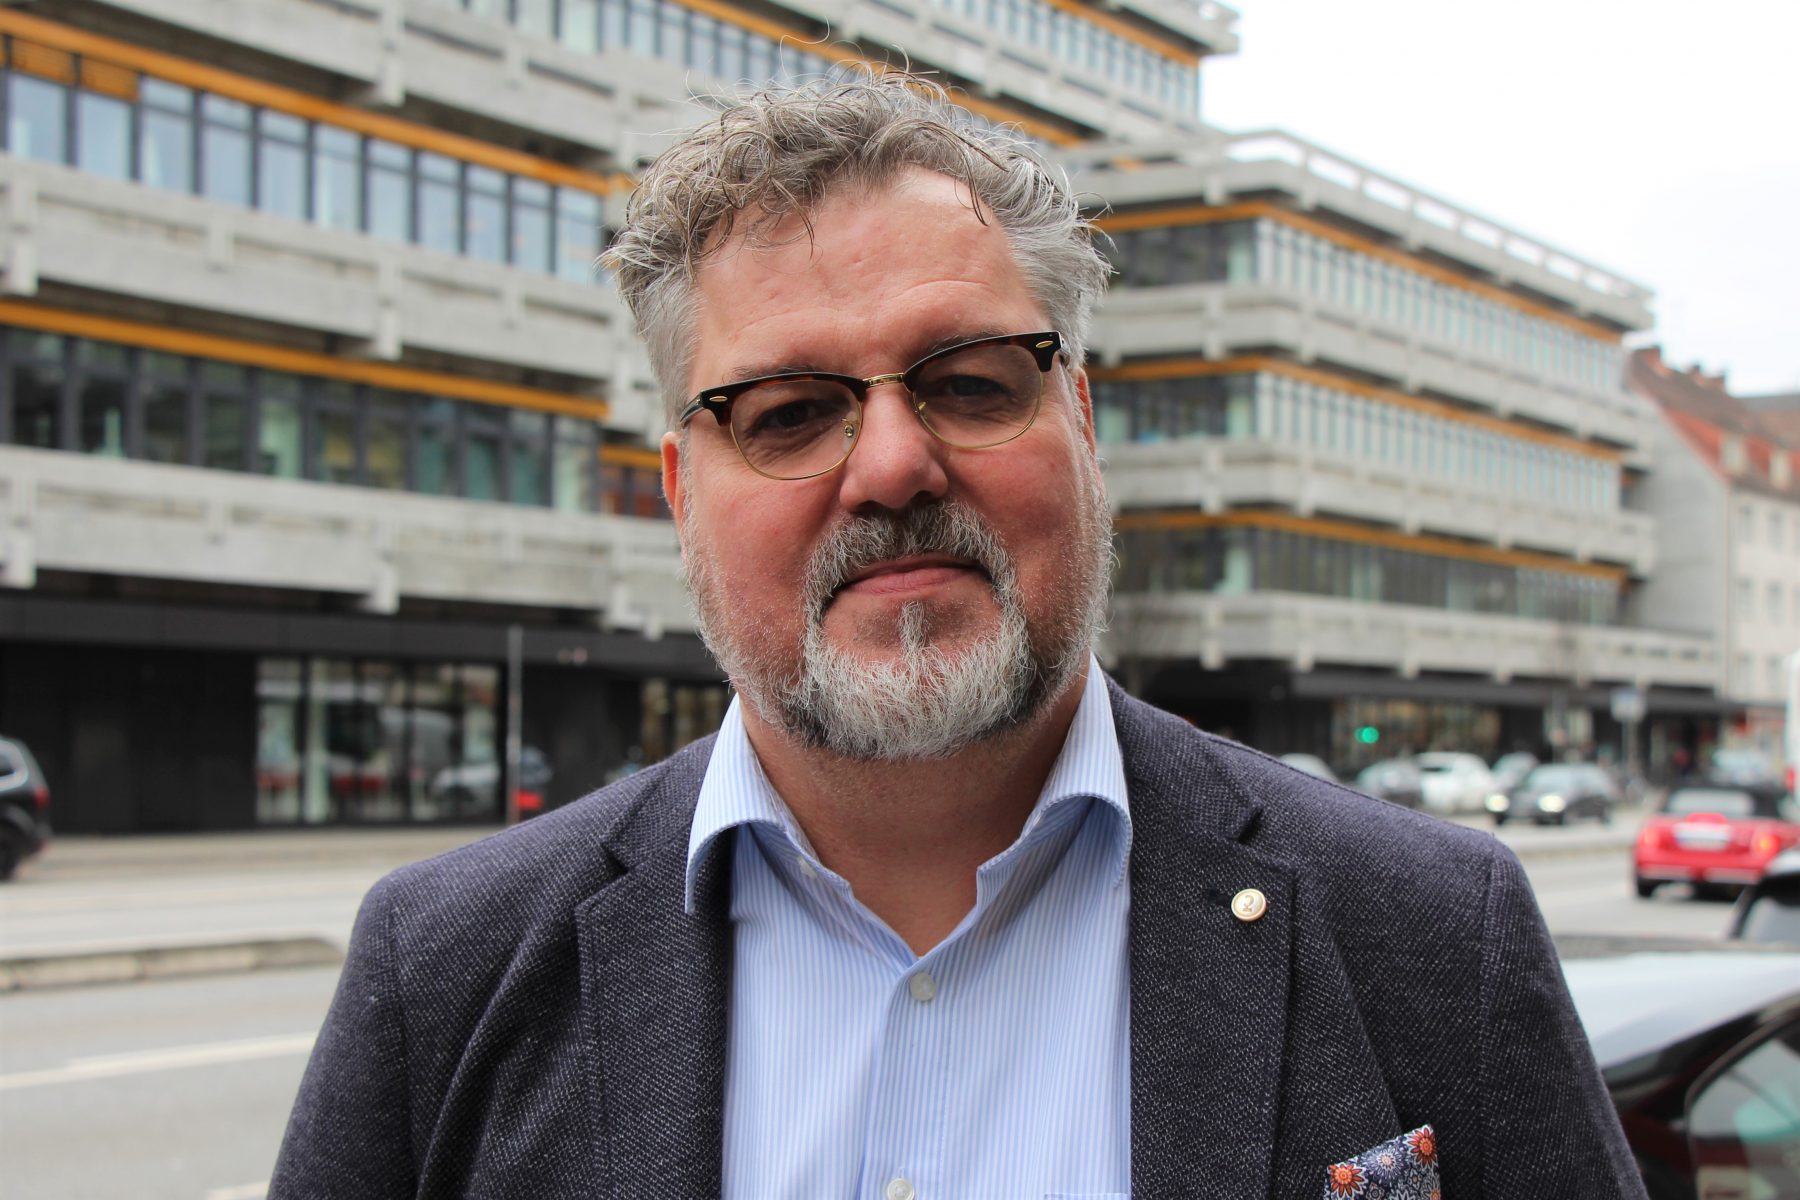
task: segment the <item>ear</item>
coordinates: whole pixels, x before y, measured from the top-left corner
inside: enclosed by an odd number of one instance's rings
[[[1097,451],[1092,402],[1089,381],[1084,368],[1072,366],[1069,370],[1074,391],[1081,430],[1091,454]]]
[[[683,518],[686,498],[683,491],[681,466],[682,438],[678,432],[670,431],[663,435],[660,446],[662,465],[662,483],[666,501],[671,511],[679,541],[684,527]]]

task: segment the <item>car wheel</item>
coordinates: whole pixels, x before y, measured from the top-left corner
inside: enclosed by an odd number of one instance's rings
[[[1635,878],[1636,895],[1643,900],[1650,898],[1657,889],[1659,881],[1648,879],[1640,876]]]
[[[1598,816],[1599,823],[1603,826],[1610,826],[1612,823],[1612,808],[1608,805],[1603,805],[1600,809]]]
[[[10,838],[0,838],[0,881],[11,879],[21,859],[20,849]]]

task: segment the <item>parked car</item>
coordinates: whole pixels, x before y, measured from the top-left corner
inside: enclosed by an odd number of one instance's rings
[[[1330,782],[1339,782],[1338,778],[1329,765],[1315,755],[1303,753],[1288,753],[1280,756],[1280,761],[1305,773]]]
[[[1579,818],[1593,818],[1607,825],[1620,799],[1619,787],[1609,772],[1597,765],[1585,763],[1555,763],[1536,766],[1509,792],[1496,792],[1487,797],[1486,806],[1498,826],[1510,820],[1529,820],[1535,823],[1562,825]]]
[[[1777,943],[1800,946],[1800,850],[1790,850],[1779,855],[1768,865],[1761,879],[1745,888],[1739,897],[1728,930],[1728,937],[1745,941]]]
[[[1524,751],[1515,751],[1503,755],[1493,763],[1492,772],[1494,776],[1496,792],[1509,792],[1520,784],[1531,770],[1539,765],[1539,760],[1535,755]]]
[[[50,837],[50,793],[44,775],[24,742],[0,737],[0,880],[10,879],[20,862],[41,850]]]
[[[1707,782],[1673,788],[1657,811],[1642,826],[1634,850],[1634,875],[1638,896],[1649,897],[1662,881],[1690,881],[1699,895],[1731,892],[1758,881],[1776,855],[1800,844],[1800,813],[1784,788],[1775,784],[1742,784]]]
[[[1415,761],[1422,773],[1423,807],[1430,811],[1442,814],[1480,811],[1487,797],[1495,791],[1493,775],[1483,760],[1474,754],[1450,752],[1426,752],[1416,756]]]
[[[1423,777],[1418,765],[1409,758],[1396,758],[1378,761],[1364,768],[1356,777],[1355,787],[1366,794],[1415,810],[1423,805]]]
[[[1800,1197],[1800,967],[1800,954],[1738,943],[1661,941],[1652,943],[1622,938],[1559,939],[1565,977],[1651,1200]]]

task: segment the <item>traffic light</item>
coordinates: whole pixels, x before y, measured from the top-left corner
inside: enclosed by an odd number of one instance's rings
[[[1364,745],[1374,745],[1379,742],[1381,734],[1378,728],[1372,725],[1365,725],[1358,728],[1355,732],[1356,741]]]

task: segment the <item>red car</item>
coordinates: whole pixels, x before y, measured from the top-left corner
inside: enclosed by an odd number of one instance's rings
[[[1689,784],[1672,789],[1659,810],[1643,824],[1634,851],[1634,872],[1638,896],[1647,898],[1662,881],[1692,882],[1697,894],[1729,893],[1760,880],[1770,861],[1784,850],[1800,845],[1800,812],[1785,789],[1777,785],[1720,783]]]

